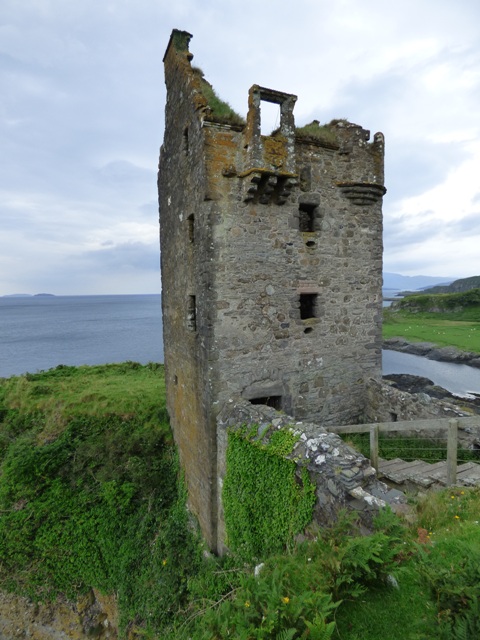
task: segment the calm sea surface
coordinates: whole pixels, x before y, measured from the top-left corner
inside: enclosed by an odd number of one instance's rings
[[[77,366],[84,364],[93,365],[131,360],[142,363],[163,361],[162,325],[161,318],[161,296],[151,295],[72,296],[48,297],[0,297],[0,378],[52,368],[60,364]]]
[[[383,350],[383,375],[405,373],[429,378],[437,385],[441,386],[456,395],[467,395],[472,392],[476,394],[480,394],[480,369],[460,364],[430,360],[424,357],[388,350]]]
[[[133,360],[141,363],[154,362],[163,362],[163,351],[160,295],[114,295],[110,296],[73,296],[16,298],[0,297],[0,378],[52,368],[60,364],[77,366],[84,364],[92,365]],[[480,370],[462,365],[437,362],[420,357],[391,351],[383,351],[383,373],[409,373],[427,377],[456,394],[480,391]]]

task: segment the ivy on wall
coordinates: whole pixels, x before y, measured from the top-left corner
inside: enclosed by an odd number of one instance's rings
[[[275,430],[267,442],[257,440],[257,425],[249,425],[229,432],[226,459],[226,474],[223,487],[224,516],[227,534],[227,544],[231,550],[239,553],[247,559],[257,558],[284,549],[312,520],[315,497],[315,485],[310,481],[307,470],[303,468],[300,479],[296,475],[297,463],[284,457],[291,452],[298,437],[288,429]]]

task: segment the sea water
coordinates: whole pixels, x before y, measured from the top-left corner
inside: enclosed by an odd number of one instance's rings
[[[62,296],[0,297],[0,378],[52,368],[61,364],[74,366],[102,364],[130,360],[145,364],[149,362],[163,362],[162,326],[161,317],[161,298],[159,294],[144,295]]]
[[[0,377],[4,377],[53,368],[59,365],[91,365],[118,362],[129,360],[145,364],[149,362],[163,362],[163,348],[161,306],[161,295],[60,296],[0,297]],[[456,394],[480,391],[480,370],[462,365],[436,362],[422,357],[390,351],[384,351],[383,358],[384,373],[408,373],[425,376]]]

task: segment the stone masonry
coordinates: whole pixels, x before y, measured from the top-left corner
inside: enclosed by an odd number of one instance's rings
[[[212,550],[219,546],[217,476],[222,463],[217,454],[217,416],[227,401],[243,399],[284,411],[298,420],[314,421],[324,427],[357,422],[365,412],[366,379],[381,377],[382,249],[382,215],[384,139],[378,132],[370,143],[368,130],[346,121],[335,121],[324,127],[311,123],[322,135],[295,129],[293,110],[297,96],[254,85],[249,91],[246,124],[227,123],[214,112],[202,73],[192,66],[188,32],[173,30],[164,58],[167,93],[164,140],[160,157],[159,184],[163,315],[167,406],[189,489],[190,505]],[[261,107],[266,102],[279,105],[280,127],[269,136],[261,135]]]

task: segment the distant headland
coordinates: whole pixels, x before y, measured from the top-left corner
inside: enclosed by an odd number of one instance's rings
[[[16,294],[6,294],[1,297],[10,298],[17,298],[36,297],[55,297],[55,294],[48,293],[28,294],[23,293],[20,293]]]

